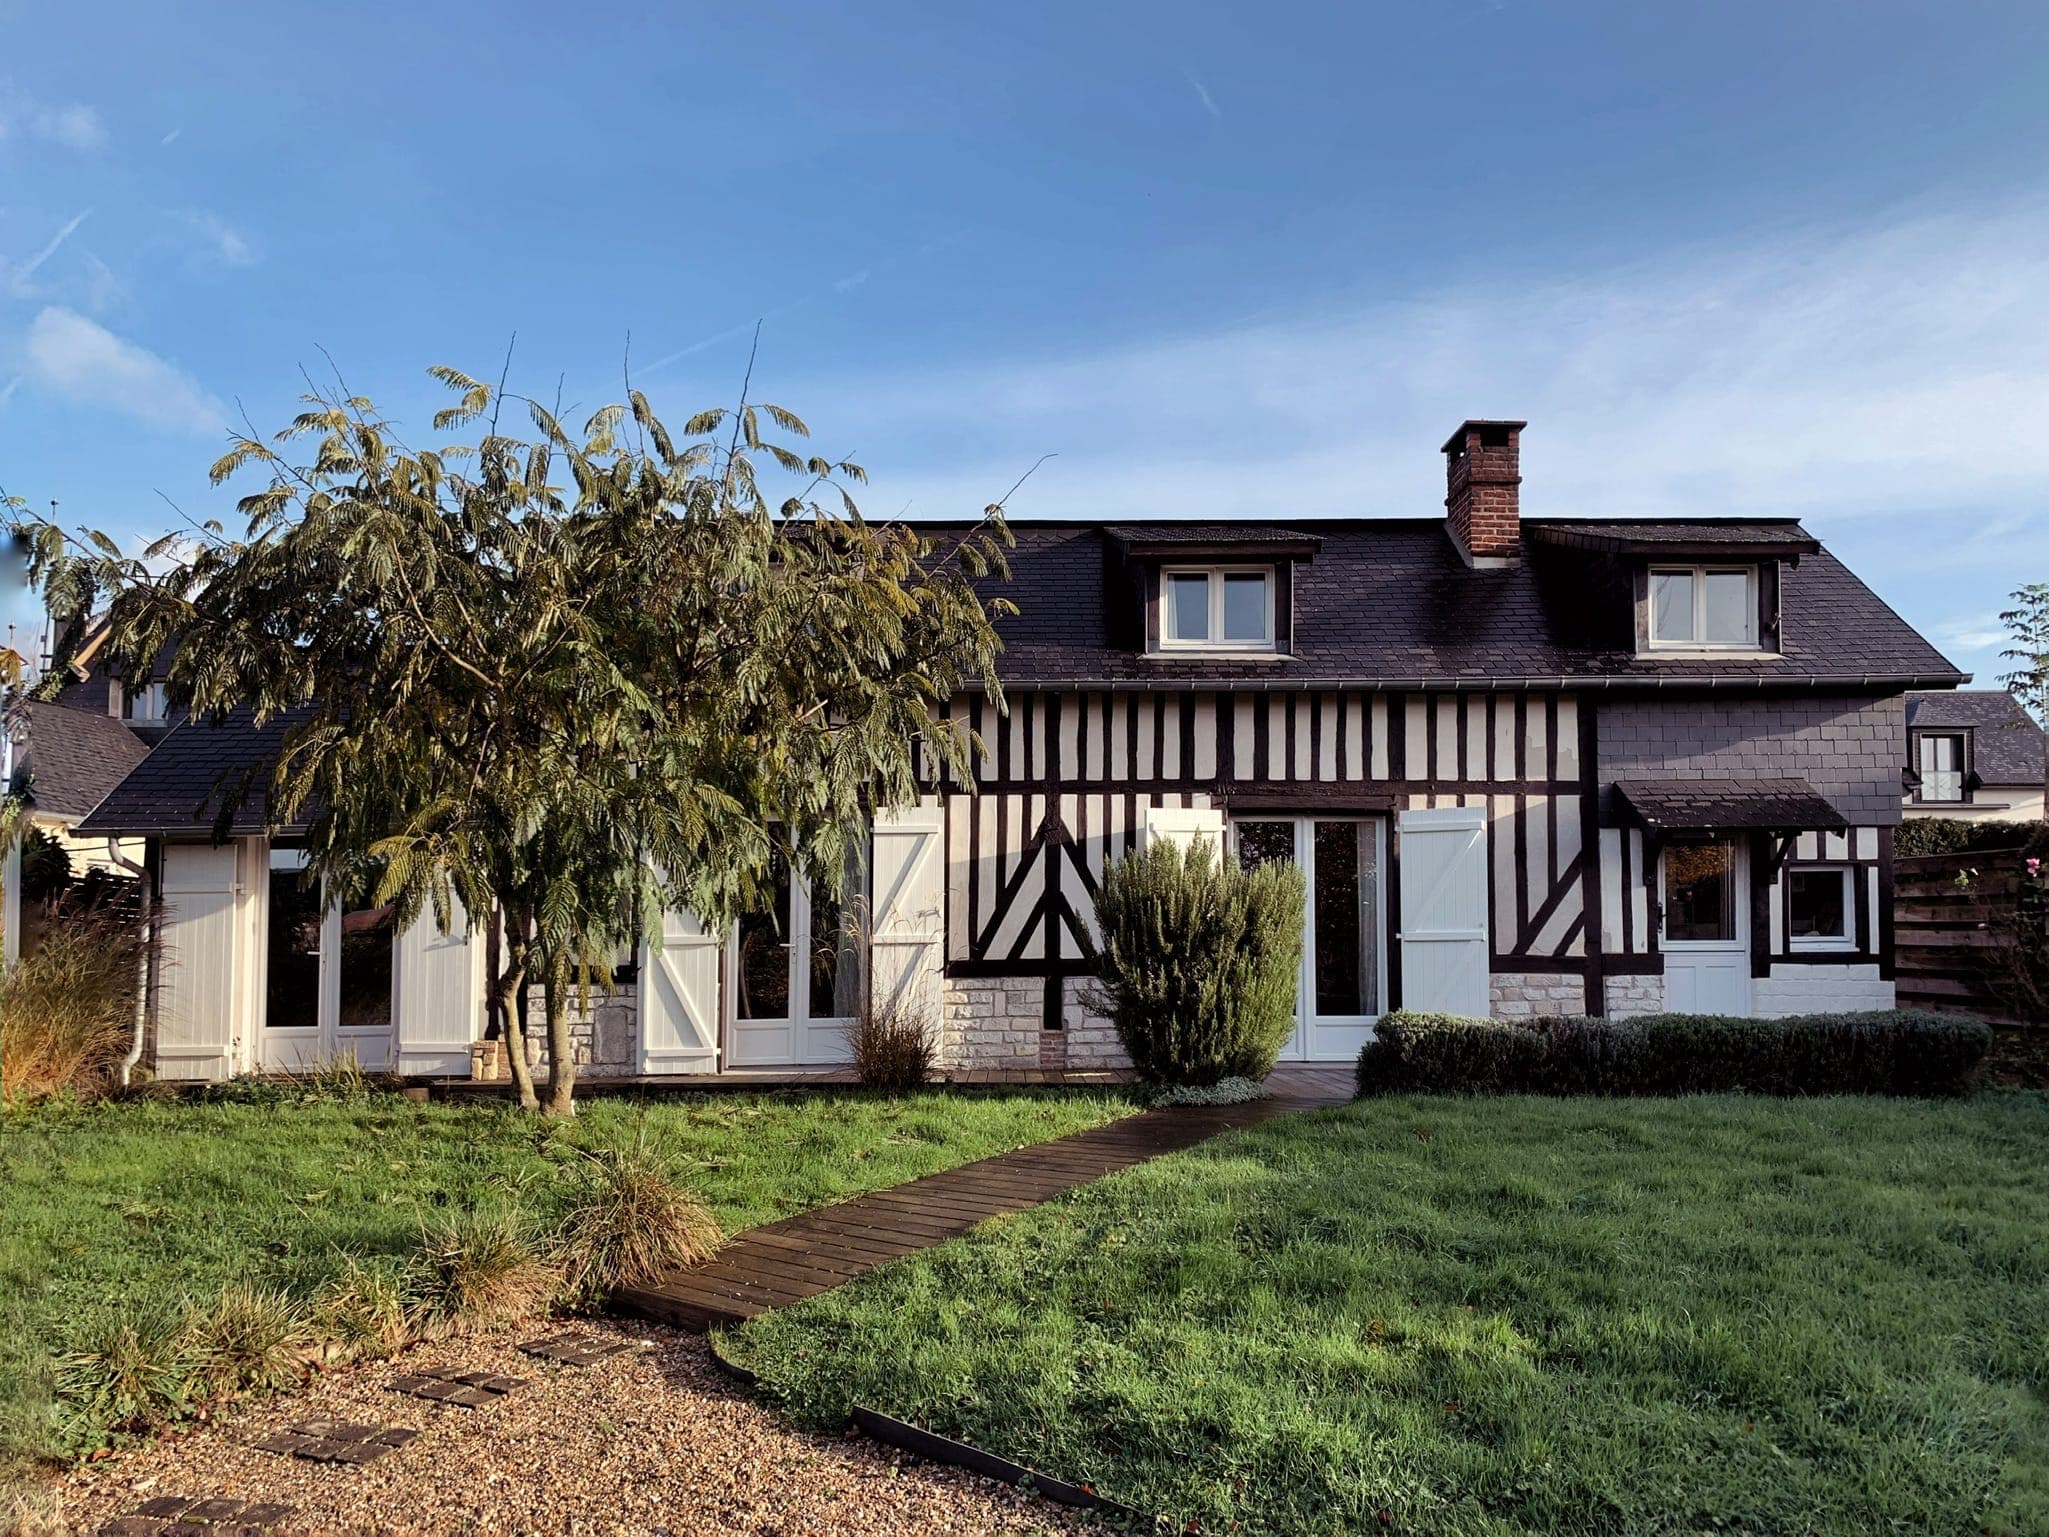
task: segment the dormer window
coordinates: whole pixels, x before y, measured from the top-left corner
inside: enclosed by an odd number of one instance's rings
[[[165,685],[161,682],[152,682],[123,689],[123,715],[126,720],[136,723],[162,723],[166,718]]]
[[[1167,566],[1161,572],[1162,609],[1159,642],[1162,650],[1269,651],[1275,650],[1274,570],[1270,567],[1234,566]]]
[[[1759,604],[1756,567],[1686,566],[1652,566],[1649,576],[1649,644],[1652,649],[1721,650],[1758,650]]]

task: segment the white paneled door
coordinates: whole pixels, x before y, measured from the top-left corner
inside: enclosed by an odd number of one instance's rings
[[[1673,840],[1660,856],[1666,1008],[1673,1012],[1747,1016],[1751,1012],[1747,864],[1742,846],[1733,840]]]
[[[1401,913],[1402,1005],[1407,1010],[1475,1017],[1490,1015],[1487,847],[1486,812],[1480,808],[1453,807],[1404,810],[1398,817]]]

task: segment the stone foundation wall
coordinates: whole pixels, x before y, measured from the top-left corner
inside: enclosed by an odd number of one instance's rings
[[[1063,1013],[1064,1067],[1077,1070],[1125,1069],[1131,1065],[1106,1010],[1107,1002],[1101,995],[1099,982],[1093,977],[1067,978],[1063,985]]]
[[[1495,973],[1490,976],[1490,1012],[1496,1018],[1524,1018],[1551,1015],[1578,1015],[1586,1012],[1586,983],[1578,975],[1547,973]]]
[[[584,999],[572,988],[567,1010],[578,1077],[628,1076],[638,1070],[637,1027],[637,987],[623,982],[610,996],[595,986]],[[528,987],[527,1033],[530,1051],[538,1072],[546,1072],[549,1061],[546,1033],[546,1003],[543,985],[533,984]]]
[[[1752,1012],[1759,1017],[1774,1017],[1794,1014],[1892,1009],[1895,1005],[1895,984],[1880,977],[1876,963],[1774,965],[1770,976],[1752,979]]]
[[[936,1066],[942,1071],[986,1069],[1038,1069],[1041,1065],[1042,1036],[1056,1033],[1043,1030],[1043,982],[1036,978],[950,978],[945,981],[945,1003]]]
[[[1644,975],[1609,975],[1604,980],[1604,993],[1607,1016],[1617,1018],[1662,1012],[1665,1005],[1664,979],[1661,974]]]

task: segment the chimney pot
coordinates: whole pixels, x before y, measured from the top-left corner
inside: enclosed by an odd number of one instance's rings
[[[1447,527],[1452,538],[1469,564],[1495,566],[1515,563],[1520,558],[1519,503],[1519,435],[1526,421],[1477,419],[1465,421],[1443,446],[1447,467]]]

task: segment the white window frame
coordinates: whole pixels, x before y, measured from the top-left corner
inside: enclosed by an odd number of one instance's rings
[[[1854,951],[1858,949],[1856,886],[1859,875],[1855,866],[1799,864],[1787,867],[1784,889],[1785,921],[1788,947],[1790,952],[1833,952]],[[1795,874],[1808,877],[1831,875],[1838,877],[1842,884],[1844,922],[1842,935],[1795,935],[1792,930],[1793,878]]]
[[[1271,653],[1277,651],[1276,569],[1268,565],[1165,565],[1160,570],[1157,649],[1161,651],[1218,653]],[[1264,579],[1265,597],[1264,636],[1261,640],[1222,639],[1225,583],[1227,576],[1258,576]],[[1207,640],[1179,640],[1172,636],[1171,591],[1175,577],[1207,577]]]
[[[132,690],[124,684],[121,690],[121,718],[126,721],[141,724],[161,723],[166,717],[165,685],[161,682],[147,682]],[[139,702],[145,707],[140,710],[134,708]]]
[[[1970,796],[1967,767],[1968,745],[1964,732],[1956,730],[1931,729],[1914,733],[1914,764],[1919,780],[1914,793],[1915,803],[1937,805],[1961,805],[1969,803]],[[1932,771],[1926,766],[1925,751],[1935,741],[1947,741],[1955,743],[1956,760],[1953,768]],[[1954,774],[1958,793],[1953,797],[1941,797],[1929,793],[1930,772]]]
[[[1649,566],[1646,587],[1646,649],[1667,652],[1753,652],[1759,650],[1759,575],[1756,566],[1695,563],[1662,563]],[[1706,578],[1710,575],[1741,575],[1746,579],[1745,638],[1735,642],[1717,642],[1704,639],[1706,624]],[[1657,635],[1656,590],[1659,576],[1688,575],[1692,583],[1692,639],[1681,640],[1662,639]]]

